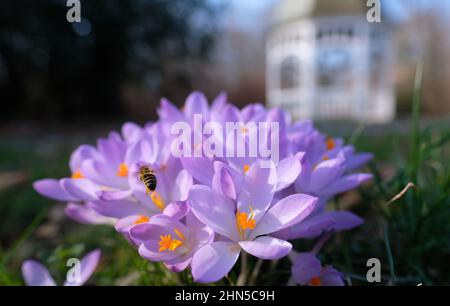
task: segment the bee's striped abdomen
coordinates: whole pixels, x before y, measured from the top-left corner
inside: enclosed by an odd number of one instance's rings
[[[140,175],[139,178],[141,182],[145,185],[147,193],[151,192],[155,190],[157,186],[157,179],[152,169],[148,168],[150,167],[142,166],[139,171]]]

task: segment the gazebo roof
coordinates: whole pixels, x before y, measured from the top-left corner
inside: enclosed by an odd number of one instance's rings
[[[272,22],[276,25],[280,25],[301,19],[314,17],[335,16],[364,16],[368,9],[365,0],[338,0],[340,1],[332,0],[282,0],[275,8]]]

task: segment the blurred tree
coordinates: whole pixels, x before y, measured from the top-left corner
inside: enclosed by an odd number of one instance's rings
[[[85,117],[92,118],[110,118],[122,115],[124,110],[121,94],[121,86],[126,82],[143,82],[158,89],[163,80],[163,63],[188,57],[206,59],[212,46],[212,38],[216,30],[212,21],[216,11],[203,0],[133,0],[129,1],[111,0],[97,0],[81,1],[81,23],[69,23],[66,19],[67,8],[65,0],[16,0],[18,1],[0,1],[0,98],[2,105],[0,116],[3,122],[9,119],[65,119]]]

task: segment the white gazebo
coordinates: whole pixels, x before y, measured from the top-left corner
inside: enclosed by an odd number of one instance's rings
[[[284,108],[295,118],[309,118],[321,120],[350,120],[364,122],[380,123],[391,121],[395,115],[395,98],[393,74],[393,47],[390,30],[384,19],[379,23],[369,23],[366,18],[367,8],[365,0],[283,0],[275,9],[273,15],[273,25],[268,35],[266,51],[267,71],[267,100],[270,105]]]

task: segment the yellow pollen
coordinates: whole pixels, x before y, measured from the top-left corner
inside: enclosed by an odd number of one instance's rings
[[[160,247],[158,251],[161,252],[168,250],[171,251],[175,251],[178,247],[182,245],[184,243],[181,241],[176,239],[172,239],[171,235],[170,234],[163,236],[164,235],[160,236],[159,247],[160,245]]]
[[[119,166],[116,174],[120,177],[124,177],[128,176],[128,168],[126,164],[125,163],[121,163]]]
[[[250,167],[248,164],[245,164],[243,167],[244,174],[245,173],[247,173],[249,171]]]
[[[141,215],[143,216],[140,216],[135,220],[133,224],[135,224],[135,225],[148,222],[150,219],[149,217],[145,216]]]
[[[236,222],[238,231],[240,235],[243,235],[244,231],[248,229],[251,230],[255,229],[256,223],[254,219],[254,212],[250,207],[251,213],[247,215],[247,213],[238,211],[236,214]]]
[[[311,277],[309,284],[312,286],[320,286],[322,285],[322,281],[321,281],[320,277],[313,277],[312,279]]]
[[[335,142],[333,138],[327,138],[326,142],[327,150],[332,150],[335,146]]]
[[[327,155],[324,155],[323,157],[323,161],[326,161],[330,159]]]
[[[151,193],[150,197],[154,204],[162,211],[164,210],[165,206],[165,204],[163,200],[159,194],[155,191]]]
[[[79,179],[86,178],[82,175],[81,171],[78,171],[74,172],[71,176],[72,179]]]

